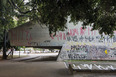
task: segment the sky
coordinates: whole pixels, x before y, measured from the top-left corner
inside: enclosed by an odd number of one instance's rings
[[[25,3],[29,1],[30,0],[24,0]]]

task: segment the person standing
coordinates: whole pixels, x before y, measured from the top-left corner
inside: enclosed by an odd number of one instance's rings
[[[11,49],[12,58],[13,58],[13,54],[15,49],[14,48],[13,46]]]

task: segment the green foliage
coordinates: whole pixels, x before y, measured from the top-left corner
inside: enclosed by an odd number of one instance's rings
[[[44,24],[49,27],[50,34],[57,31],[62,30],[64,30],[66,27],[67,18],[69,15],[71,19],[70,22],[78,23],[78,21],[82,21],[83,23],[83,28],[86,28],[87,25],[91,25],[93,28],[93,30],[100,30],[98,31],[102,34],[103,33],[110,35],[113,35],[113,31],[115,31],[116,29],[116,0],[28,0],[28,2],[25,2],[25,0],[0,0],[0,27],[3,28],[9,29],[15,26],[16,24],[14,21],[13,17],[16,17],[17,19],[17,25],[20,25],[26,22],[28,21],[26,20],[33,20],[38,22]]]
[[[90,25],[94,28],[91,30],[99,30],[99,33],[102,34],[104,33],[109,35],[112,36],[114,31],[116,30],[116,0],[29,0],[26,2],[25,2],[26,0],[0,0],[0,44],[2,47],[3,41],[3,31],[5,28],[8,32],[8,30],[24,23],[28,21],[32,21],[32,20],[42,24],[46,24],[46,26],[48,26],[50,34],[55,32],[58,31],[63,30],[66,28],[67,18],[69,15],[71,19],[70,22],[78,23],[78,21],[84,22],[83,23],[83,28],[86,28],[87,25]]]
[[[19,22],[14,18],[18,18],[18,14],[19,15],[21,14],[15,10],[17,10],[17,8],[13,6],[12,2],[14,2],[16,4],[23,2],[19,0],[0,0],[0,48],[3,47],[3,42],[4,32],[3,34],[4,30],[5,29],[8,33],[8,30],[17,26],[17,22]],[[10,45],[10,44],[8,40],[7,41],[7,45],[6,43],[7,49]]]
[[[91,25],[93,28],[93,30],[99,30],[100,34],[104,33],[109,35],[113,35],[113,31],[115,31],[116,29],[116,1],[114,0],[30,0],[26,5],[30,7],[32,9],[25,15],[28,15],[30,20],[35,20],[42,23],[46,24],[49,28],[50,34],[53,32],[59,31],[60,30],[64,30],[66,27],[67,18],[69,15],[71,19],[70,22],[78,23],[78,21],[82,21],[83,23],[83,28],[86,28],[87,25]]]

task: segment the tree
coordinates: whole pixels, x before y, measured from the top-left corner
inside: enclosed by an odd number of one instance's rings
[[[17,9],[15,9],[15,7],[11,5],[11,1],[7,0],[0,0],[0,44],[1,42],[0,48],[3,47],[3,59],[6,59],[7,55],[6,57],[6,51],[9,46],[10,46],[8,41],[7,38],[7,33],[9,29],[15,27],[16,25],[16,21],[13,19],[19,15],[18,11],[17,13]],[[23,1],[19,1],[13,0],[12,1],[16,3],[14,4],[20,3]],[[23,22],[22,20],[20,23]],[[18,19],[21,20],[21,18]]]
[[[78,23],[78,21],[82,21],[83,23],[83,28],[86,28],[87,25],[90,25],[94,28],[91,30],[99,30],[100,34],[104,33],[110,35],[111,35],[114,33],[112,32],[116,30],[116,20],[115,22],[116,16],[116,2],[115,0],[0,0],[3,1],[5,5],[5,1],[6,1],[7,5],[9,5],[7,9],[9,9],[8,14],[9,12],[11,16],[14,16],[18,18],[20,22],[20,19],[23,19],[23,21],[29,20],[33,20],[38,22],[44,24],[49,27],[50,34],[59,30],[64,30],[66,27],[67,18],[69,15],[71,19],[70,22]],[[5,14],[7,12],[6,10]],[[2,4],[1,6],[3,6]],[[28,2],[25,2],[26,1]]]
[[[65,24],[67,19],[67,16],[70,16],[71,20],[69,21],[76,23],[78,23],[78,21],[82,21],[83,23],[83,27],[84,29],[87,25],[91,25],[93,28],[93,30],[99,30],[100,34],[104,33],[110,35],[111,35],[114,33],[112,32],[116,30],[116,1],[114,0],[56,0],[52,1],[50,0],[44,1],[46,0],[41,0],[37,3],[38,5],[41,1],[42,6],[38,8],[36,8],[40,10],[40,14],[42,14],[41,17],[41,21],[42,19],[43,23],[49,24],[49,27],[50,31],[54,31],[63,29],[65,28]],[[35,0],[36,3],[37,0]]]
[[[14,27],[15,23],[14,18],[17,19],[17,25],[23,24],[24,23],[28,21],[35,21],[42,24],[46,24],[46,26],[48,26],[50,34],[60,30],[64,30],[66,27],[67,18],[69,15],[71,19],[70,22],[78,23],[78,21],[84,22],[83,23],[83,28],[86,28],[87,25],[89,25],[93,27],[92,30],[98,30],[100,34],[102,34],[104,33],[108,35],[112,36],[114,31],[116,30],[116,0],[0,0],[0,25],[1,29],[7,29],[7,30],[13,27]],[[25,2],[26,1],[28,2]]]

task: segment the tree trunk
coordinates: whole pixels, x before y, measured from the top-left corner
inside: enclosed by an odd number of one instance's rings
[[[4,30],[4,34],[3,41],[3,59],[7,59],[6,50],[6,30]]]

